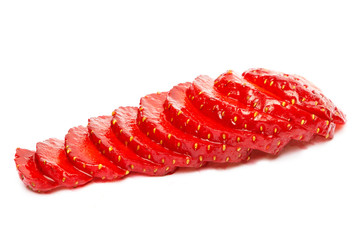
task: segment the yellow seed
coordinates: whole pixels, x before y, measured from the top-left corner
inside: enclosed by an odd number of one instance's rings
[[[247,124],[245,122],[244,126],[245,130],[247,128]]]
[[[154,169],[154,173],[156,173],[158,169]]]
[[[71,151],[70,147],[69,149],[66,150],[68,151],[66,151],[68,155]]]
[[[99,164],[98,167],[99,171],[103,166],[102,164]]]
[[[130,165],[131,169],[134,169],[134,165]]]
[[[228,74],[232,74],[234,72],[232,70],[228,70],[227,73]]]
[[[297,87],[293,86],[292,85],[292,89],[295,89]]]
[[[177,147],[180,147],[181,145],[181,143],[179,141],[177,144]]]
[[[265,85],[267,83],[267,79],[265,79],[264,82]]]
[[[270,86],[272,86],[274,82],[272,80],[270,83]]]
[[[222,134],[222,137],[225,141],[226,137],[226,134]]]
[[[146,169],[144,167],[143,172],[146,172]]]
[[[151,155],[149,153],[148,157],[149,161],[151,159]]]
[[[241,138],[239,137],[237,137],[237,142],[240,142],[241,140]]]
[[[118,162],[122,161],[121,160],[121,156],[119,154],[118,158]]]
[[[198,143],[195,143],[194,146],[194,147],[196,151],[198,147]]]
[[[169,167],[165,167],[167,168],[164,170],[168,171],[169,169]]]
[[[145,117],[143,117],[142,120],[142,122],[145,122],[147,118]]]
[[[231,92],[230,92],[226,95],[229,96],[231,95]]]
[[[103,176],[102,179],[103,181],[105,178],[105,176]]]
[[[224,110],[221,114],[223,118],[225,114],[225,111]]]
[[[254,115],[254,119],[258,114],[258,112],[255,112]]]
[[[66,144],[65,149],[69,148],[69,145],[67,145]]]
[[[264,112],[267,113],[268,111],[268,107],[265,107]]]
[[[250,99],[250,95],[248,95],[246,99],[249,100]]]
[[[157,95],[160,95],[160,92],[157,92]]]
[[[156,132],[156,128],[154,128],[153,131],[154,135]]]
[[[329,138],[329,134],[328,133],[325,137],[327,140]]]
[[[256,107],[257,103],[256,101],[253,105],[253,107]]]
[[[111,145],[109,148],[109,152],[110,152],[114,149],[113,148]]]
[[[199,160],[200,162],[203,161],[203,156],[199,156]]]
[[[256,139],[256,137],[254,135],[252,138],[253,143]]]
[[[301,120],[301,125],[304,125],[305,124],[305,120],[303,120],[305,119]]]
[[[169,135],[167,136],[170,141],[171,138],[171,134],[167,134]]]
[[[197,127],[198,132],[199,131],[201,127],[200,123]]]
[[[130,142],[135,138],[133,136],[130,136],[129,140]]]
[[[216,161],[216,156],[213,156],[213,161]]]
[[[112,113],[112,115],[113,117],[116,113],[114,110]]]
[[[99,139],[98,144],[101,144],[101,140],[100,141]]]
[[[326,125],[329,125],[329,121],[327,119],[326,121]]]
[[[199,108],[200,108],[200,111],[204,106],[205,105],[201,104]]]
[[[314,121],[315,118],[315,114],[312,114],[312,118]]]
[[[76,161],[76,157],[73,157],[73,161]]]
[[[197,94],[200,95],[204,92],[201,91]]]
[[[208,139],[212,138],[211,137],[211,134],[210,133],[207,135]]]
[[[120,129],[120,134],[122,134],[123,130],[124,129]]]
[[[163,140],[160,140],[159,144],[160,143],[161,146],[163,144]]]
[[[125,175],[128,175],[130,172],[127,170],[126,169]]]
[[[237,122],[237,116],[234,117],[234,122]]]
[[[283,101],[281,105],[282,105],[284,108],[286,104],[285,100],[284,103]]]
[[[140,145],[137,145],[137,146],[136,150],[139,151],[140,147]]]
[[[176,160],[173,160],[172,163],[175,164],[176,162]]]
[[[263,130],[263,126],[260,126],[260,130],[262,133]]]
[[[285,87],[285,85],[283,85],[282,84],[281,89],[284,89]]]
[[[326,110],[323,108],[319,109],[323,112]]]
[[[266,147],[267,151],[270,147],[270,145],[267,145]]]
[[[249,155],[247,158],[247,160],[248,162],[251,158]]]
[[[211,145],[208,145],[207,148],[207,150],[210,150],[211,149]]]
[[[238,152],[241,151],[241,147],[238,147],[237,150]]]
[[[229,156],[228,158],[227,156],[225,161],[228,162],[230,160]]]
[[[301,140],[303,137],[301,134],[299,138]]]
[[[291,128],[291,124],[289,124],[286,126],[290,129]]]
[[[186,122],[186,124],[189,124],[190,120],[191,119],[187,119]]]
[[[77,182],[76,180],[75,185],[78,185],[78,181]]]
[[[302,99],[302,103],[303,102],[306,100],[304,96]]]
[[[83,168],[86,168],[86,164],[84,162],[83,164]]]
[[[66,178],[64,177],[63,176],[62,182],[65,182]]]
[[[293,104],[295,104],[295,99],[292,99],[291,102]]]
[[[278,129],[276,128],[274,128],[274,133],[277,133]]]
[[[140,106],[139,111],[141,111],[145,108],[141,107]]]
[[[319,102],[315,101],[315,105],[318,105],[318,103]]]
[[[222,145],[222,150],[225,151],[226,149],[226,145]]]
[[[316,132],[319,133],[320,132],[320,128],[317,128]]]
[[[241,158],[242,154],[238,154],[238,158]]]
[[[171,117],[170,122],[173,122],[174,119],[172,118]]]
[[[180,109],[177,113],[178,116],[183,113],[182,112]]]
[[[112,122],[112,123],[114,126],[116,122],[117,122],[115,118]]]
[[[191,100],[194,100],[194,96],[193,97],[192,95]]]
[[[279,146],[281,143],[281,141],[278,141],[277,145]]]
[[[186,162],[186,164],[189,164],[190,163],[190,159],[187,159]]]

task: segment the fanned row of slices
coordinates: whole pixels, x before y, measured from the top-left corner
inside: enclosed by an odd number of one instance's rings
[[[252,150],[257,150],[272,154],[276,154],[292,140],[309,141],[315,134],[332,139],[336,124],[345,124],[345,116],[320,90],[302,77],[263,69],[251,69],[239,75],[229,70],[214,80],[207,76],[199,76],[192,82],[182,83],[174,87],[168,92],[150,94],[141,98],[139,107],[119,107],[111,115],[90,118],[87,127],[81,126],[70,128],[64,140],[52,139],[37,143],[35,151],[17,148],[15,159],[18,172],[25,185],[37,192],[45,192],[60,188],[71,188],[83,185],[95,179],[106,181],[120,179],[132,172],[155,176],[165,175],[175,172],[178,167],[200,168],[208,162],[220,163],[249,161]]]

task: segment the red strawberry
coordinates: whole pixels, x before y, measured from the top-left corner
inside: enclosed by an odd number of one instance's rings
[[[137,120],[138,108],[134,107],[120,107],[113,112],[112,128],[114,132],[120,141],[130,148],[138,155],[145,158],[151,159],[152,161],[164,164],[168,166],[180,166],[185,167],[187,166],[186,161],[192,161],[191,157],[187,155],[181,154],[171,151],[156,143],[146,136],[139,128],[136,121]],[[175,164],[172,163],[175,159]]]
[[[64,141],[52,138],[43,142],[39,142],[36,146],[36,157],[37,163],[40,168],[44,174],[50,177],[61,186],[70,188],[71,187],[75,187],[86,184],[92,180],[92,177],[77,169],[68,160],[65,152]],[[70,151],[69,149],[66,151]]]
[[[25,149],[21,149],[16,149],[15,160],[16,166],[20,177],[24,184],[34,191],[39,192],[47,192],[52,190],[60,186],[56,182],[48,177],[44,176],[43,174],[37,166],[35,162],[35,152]]]
[[[193,167],[202,166],[202,161],[231,162],[238,162],[248,158],[251,150],[244,149],[239,149],[235,147],[206,140],[201,139],[189,134],[187,134],[173,126],[166,118],[163,107],[167,93],[152,94],[148,95],[140,99],[140,105],[138,117],[139,124],[139,128],[150,137],[150,138],[173,151],[185,154],[189,154],[196,161],[190,162],[189,160],[188,165]]]
[[[96,147],[91,141],[88,134],[88,129],[83,126],[79,126],[70,129],[65,137],[65,142],[67,155],[72,164],[83,171],[91,175],[95,178],[106,180],[111,180],[118,179],[128,174],[130,172],[123,169],[116,165],[104,156],[100,152]]]
[[[321,118],[315,117],[315,115],[305,111],[295,106],[295,100],[292,100],[290,104],[272,93],[249,82],[248,82],[243,78],[229,70],[228,72],[221,75],[215,80],[215,89],[231,98],[233,98],[250,108],[254,108],[258,111],[263,112],[268,114],[285,120],[289,120],[290,123],[300,125],[309,131],[327,137],[332,137],[335,129],[335,124]]]
[[[203,139],[207,139],[229,145],[246,149],[249,148],[255,149],[270,153],[275,154],[289,142],[289,138],[282,139],[278,137],[268,136],[264,136],[263,134],[253,133],[230,128],[221,124],[206,116],[198,109],[193,106],[190,99],[186,95],[186,91],[191,85],[191,83],[183,83],[174,87],[169,93],[165,102],[166,110],[165,110],[168,120],[170,119],[173,125],[185,132],[199,137]]]
[[[280,119],[247,107],[235,100],[221,94],[214,90],[213,86],[214,82],[209,76],[198,76],[189,89],[187,95],[192,99],[192,104],[202,111],[205,114],[216,120],[220,123],[232,128],[251,131],[252,132],[256,132],[268,136],[282,137],[280,138],[284,139],[288,138],[293,139],[307,141],[312,138],[313,134],[307,131],[303,128],[292,124],[286,120]]]
[[[332,103],[330,99],[326,98],[320,90],[304,78],[300,76],[286,74],[265,69],[261,68],[257,69],[251,69],[243,73],[243,77],[248,81],[268,91],[289,103],[294,102],[294,105],[304,110],[314,114],[318,117],[323,118],[331,122],[342,124],[344,124],[346,120],[345,115]]]
[[[141,173],[148,175],[152,175],[156,176],[168,174],[175,171],[175,167],[164,166],[164,164],[156,163],[150,160],[140,157],[134,153],[131,149],[127,147],[118,139],[113,131],[112,132],[111,126],[112,116],[101,116],[99,117],[89,119],[88,129],[90,133],[90,138],[92,142],[96,144],[97,148],[109,159],[123,168],[130,171]]]

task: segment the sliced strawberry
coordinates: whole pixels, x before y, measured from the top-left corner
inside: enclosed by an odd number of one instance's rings
[[[30,150],[18,148],[16,149],[15,160],[16,166],[20,177],[24,184],[34,191],[39,192],[47,192],[52,190],[60,186],[55,181],[45,176],[37,166],[35,160],[35,152]]]
[[[279,137],[283,139],[293,139],[305,141],[309,141],[312,138],[313,134],[300,126],[294,125],[290,122],[285,120],[268,115],[268,114],[259,112],[242,104],[235,100],[223,95],[216,91],[213,86],[214,82],[209,76],[198,76],[189,89],[187,95],[192,100],[192,104],[202,111],[204,114],[209,116],[221,123],[229,127],[237,129],[246,130],[259,133],[268,136],[272,136]]]
[[[36,148],[36,160],[39,166],[43,173],[50,177],[61,186],[70,188],[71,187],[75,187],[86,184],[92,180],[92,177],[81,171],[75,168],[67,158],[65,150],[64,141],[52,138],[42,142],[37,143]]]
[[[104,180],[113,180],[118,179],[126,175],[129,171],[123,169],[116,165],[102,154],[92,142],[89,137],[87,128],[83,126],[79,126],[70,129],[65,137],[65,142],[67,155],[73,165],[85,172],[96,178]]]
[[[173,166],[173,165],[182,167],[187,166],[186,164],[187,160],[192,161],[191,157],[187,155],[177,153],[170,150],[156,143],[146,136],[139,128],[137,124],[137,120],[138,108],[134,107],[120,107],[113,112],[112,127],[113,131],[120,141],[130,148],[138,155],[142,157],[150,159],[155,162],[162,163],[168,166]],[[175,164],[172,163],[175,161]]]
[[[166,99],[167,93],[163,92],[164,93],[152,94],[148,95],[140,99],[140,105],[138,117],[139,128],[150,137],[150,138],[173,151],[190,155],[194,160],[186,162],[187,165],[193,167],[201,167],[204,160],[205,161],[228,162],[239,162],[248,159],[249,154],[251,153],[251,149],[239,148],[222,144],[207,140],[204,140],[189,134],[185,133],[171,124],[166,118],[164,111],[164,103]]]
[[[253,108],[258,111],[286,120],[290,120],[291,123],[303,126],[307,130],[325,137],[332,137],[335,129],[335,124],[330,122],[329,121],[315,116],[315,115],[301,109],[295,105],[295,100],[292,100],[290,104],[268,91],[247,81],[242,77],[236,74],[232,71],[229,71],[221,75],[215,80],[215,89],[231,98],[233,98],[250,108]]]
[[[311,83],[301,76],[285,74],[280,72],[273,71],[261,68],[256,69],[250,69],[242,74],[246,80],[272,93],[289,103],[293,102],[295,106],[314,114],[318,117],[323,118],[331,122],[342,124],[344,124],[346,120],[345,115],[332,103],[330,99],[326,98],[320,90]]]
[[[97,148],[109,159],[121,167],[127,170],[144,174],[158,176],[167,174],[175,171],[176,168],[173,166],[170,167],[163,164],[153,162],[153,161],[140,157],[134,153],[131,149],[125,146],[116,136],[111,127],[112,116],[102,116],[98,117],[89,119],[88,129],[90,133],[90,138],[92,142],[96,144]]]
[[[185,132],[199,137],[203,139],[209,139],[209,140],[237,147],[246,148],[250,148],[260,150],[269,153],[275,154],[289,142],[289,138],[282,139],[278,137],[270,136],[264,136],[263,134],[253,133],[230,128],[220,124],[212,119],[206,116],[198,109],[193,106],[186,95],[186,91],[191,85],[191,83],[183,83],[174,87],[169,93],[165,102],[166,109],[165,113],[173,125]]]

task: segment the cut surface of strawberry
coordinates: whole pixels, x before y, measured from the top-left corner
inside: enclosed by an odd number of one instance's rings
[[[47,192],[56,189],[59,185],[53,180],[43,174],[36,164],[35,159],[35,151],[25,149],[17,148],[15,156],[15,163],[20,177],[24,184],[32,190],[38,192]]]
[[[335,129],[335,124],[327,120],[318,117],[311,113],[298,108],[295,104],[295,100],[291,100],[290,103],[281,99],[277,96],[266,90],[245,80],[241,75],[238,75],[232,71],[228,71],[217,78],[214,83],[216,90],[225,95],[236,100],[250,108],[252,108],[256,110],[288,121],[293,124],[299,125],[311,132],[326,137],[332,137]],[[269,85],[274,84],[270,82]]]
[[[112,121],[112,116],[98,116],[100,117],[91,118],[89,119],[88,128],[90,134],[90,138],[100,151],[109,159],[124,169],[135,172],[155,176],[159,176],[171,173],[175,171],[176,167],[174,166],[166,166],[160,163],[156,163],[150,160],[141,157],[137,155],[129,148],[122,143],[116,136],[111,127]]]
[[[65,141],[53,138],[50,139],[36,144],[36,160],[38,165],[44,174],[50,177],[61,186],[69,188],[80,186],[85,184],[91,181],[92,177],[81,171],[75,168],[67,158],[65,150],[64,142]]]
[[[112,180],[119,179],[124,176],[129,172],[121,168],[105,157],[97,148],[92,142],[89,137],[87,128],[83,126],[79,126],[70,129],[65,137],[66,152],[69,160],[73,165],[97,179],[106,180]]]
[[[247,107],[235,100],[221,94],[214,89],[214,82],[209,76],[199,76],[194,81],[187,94],[191,99],[193,105],[202,111],[206,115],[211,117],[220,123],[232,128],[254,132],[268,136],[281,137],[283,140],[287,138],[304,141],[309,141],[314,134],[301,127],[291,124],[291,122],[278,118],[269,115]]]
[[[209,140],[237,147],[246,148],[251,148],[273,154],[277,153],[289,142],[289,138],[282,139],[279,137],[269,136],[265,136],[262,134],[254,133],[247,131],[242,131],[237,129],[233,129],[219,123],[211,118],[206,116],[198,109],[193,106],[190,99],[186,95],[186,91],[191,85],[191,83],[183,83],[176,86],[169,91],[165,103],[165,112],[167,119],[171,121],[173,125],[185,132],[199,137],[203,139],[209,139]]]
[[[161,145],[156,143],[149,138],[139,129],[137,121],[138,107],[120,107],[113,112],[112,127],[113,131],[120,141],[130,148],[138,155],[145,158],[151,159],[152,161],[164,164],[168,166],[177,166],[181,167],[186,166],[187,160],[192,161],[191,157],[187,155],[177,153],[170,150],[166,148]]]
[[[263,68],[249,69],[241,75],[248,81],[267,90],[268,91],[290,103],[293,101],[295,106],[314,114],[331,122],[339,124],[344,124],[346,120],[345,116],[333,103],[330,99],[326,98],[322,92],[318,88],[301,76],[295,75],[291,75],[269,70]]]
[[[139,112],[138,116],[139,128],[153,140],[170,149],[177,152],[190,155],[194,161],[187,162],[187,165],[193,167],[201,167],[204,161],[219,162],[240,162],[248,159],[251,149],[234,147],[223,144],[201,139],[190,134],[185,133],[171,124],[166,118],[164,111],[164,103],[168,92],[162,92],[164,93],[151,94],[141,98]]]

